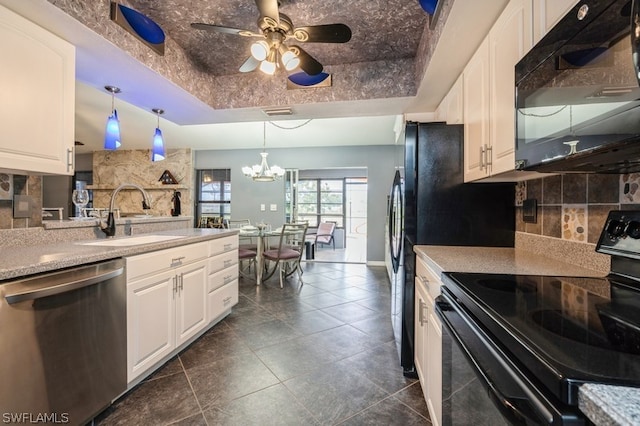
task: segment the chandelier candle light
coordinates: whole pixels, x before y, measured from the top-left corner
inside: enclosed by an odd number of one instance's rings
[[[156,108],[151,109],[157,116],[157,125],[153,139],[151,154],[151,161],[155,162],[157,161],[161,161],[165,159],[165,151],[163,138],[162,133],[159,127],[159,116],[164,113],[164,110]]]
[[[263,122],[263,150],[261,153],[261,163],[251,166],[253,167],[246,166],[242,168],[242,170],[245,176],[250,177],[255,181],[262,182],[271,182],[282,177],[285,173],[285,170],[275,165],[271,167],[268,166],[267,159],[268,154],[266,151],[266,122]]]
[[[105,89],[112,94],[112,106],[111,110],[112,112],[107,121],[105,132],[104,149],[109,150],[115,150],[121,146],[120,123],[114,105],[115,94],[122,92],[118,87],[110,86],[105,86]]]

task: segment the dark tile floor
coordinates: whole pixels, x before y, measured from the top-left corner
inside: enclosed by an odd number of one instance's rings
[[[419,382],[402,376],[394,343],[390,321],[390,290],[385,268],[357,264],[305,263],[302,287],[294,275],[281,290],[276,277],[258,287],[250,280],[240,279],[240,301],[231,314],[146,380],[121,398],[95,420],[96,425],[156,425],[165,424],[200,425],[431,425]]]

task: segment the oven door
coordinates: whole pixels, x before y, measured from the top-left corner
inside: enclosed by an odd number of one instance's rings
[[[441,294],[436,300],[435,310],[442,321],[442,426],[478,424],[503,425],[538,425],[542,424],[555,425],[577,425],[584,424],[583,418],[575,407],[565,407],[559,408],[537,389],[508,356],[456,301],[444,286]]]

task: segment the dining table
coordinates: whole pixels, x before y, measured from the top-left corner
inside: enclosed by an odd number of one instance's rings
[[[239,229],[239,234],[240,238],[256,238],[256,285],[261,285],[264,271],[264,258],[263,254],[269,237],[279,237],[283,229],[279,228],[272,230],[271,226],[258,224],[260,225],[250,225],[244,226]]]

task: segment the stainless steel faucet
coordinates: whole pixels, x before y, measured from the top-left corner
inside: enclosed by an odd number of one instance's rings
[[[116,232],[115,221],[113,212],[114,208],[115,199],[117,195],[122,189],[127,188],[131,188],[139,190],[143,196],[142,206],[144,210],[149,210],[151,207],[151,199],[149,195],[143,188],[136,184],[130,183],[123,183],[116,188],[113,192],[111,196],[106,226],[101,221],[101,230],[109,237],[113,237]]]

